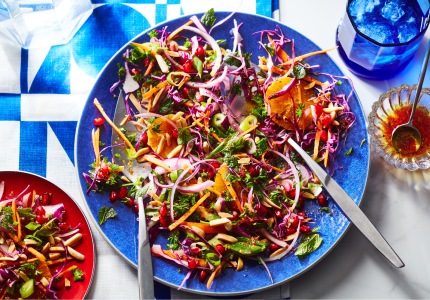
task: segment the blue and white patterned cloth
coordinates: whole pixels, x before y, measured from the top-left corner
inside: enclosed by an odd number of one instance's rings
[[[119,48],[141,32],[161,22],[183,15],[204,12],[213,7],[216,11],[235,10],[272,17],[272,7],[276,9],[271,0],[214,0],[210,1],[180,0],[93,0],[93,13],[69,43],[65,45],[28,50],[22,49],[11,37],[6,11],[0,7],[0,170],[19,170],[35,173],[45,177],[67,191],[83,209],[74,162],[74,142],[76,127],[89,92],[97,75],[109,59]],[[98,259],[92,291],[89,297],[109,299],[124,298],[120,290],[117,295],[109,291],[109,269],[106,264],[116,259],[120,260],[95,230],[93,230],[96,242]],[[258,294],[258,298],[276,299],[289,297],[288,286],[266,295]],[[162,289],[166,292],[157,298],[187,298],[191,295],[174,291],[170,294],[170,289]],[[130,273],[134,270],[125,269]]]

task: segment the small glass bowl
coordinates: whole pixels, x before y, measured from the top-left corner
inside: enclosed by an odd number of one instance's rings
[[[395,108],[410,105],[415,99],[416,89],[416,85],[411,86],[405,84],[398,87],[392,88],[380,96],[378,101],[373,104],[371,113],[369,114],[368,119],[369,123],[368,128],[371,144],[375,149],[377,154],[383,158],[388,163],[398,168],[411,171],[420,170],[424,170],[430,168],[430,151],[414,157],[402,157],[387,143],[387,139],[391,139],[391,136],[384,136],[382,128],[384,124],[386,124],[387,117],[392,114]],[[430,95],[430,89],[424,87],[421,92],[421,97],[419,106],[423,106],[430,110],[430,97],[426,97],[425,95]]]

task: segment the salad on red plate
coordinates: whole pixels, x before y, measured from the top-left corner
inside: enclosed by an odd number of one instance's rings
[[[38,190],[48,186],[44,180],[28,173],[12,172],[6,174],[2,171],[0,185],[0,294],[2,299],[64,299],[72,297],[83,298],[91,280],[92,273],[93,250],[87,252],[88,240],[88,227],[78,221],[80,217],[68,215],[67,212],[75,214],[77,210],[68,205],[63,194],[56,190]],[[29,180],[23,189],[20,179]],[[41,186],[38,182],[43,182]]]

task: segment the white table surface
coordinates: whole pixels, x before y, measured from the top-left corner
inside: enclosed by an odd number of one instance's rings
[[[418,190],[411,185],[416,180],[421,181],[420,176],[416,179],[407,172],[401,172],[399,177],[386,167],[384,162],[372,152],[371,164],[367,188],[362,204],[362,209],[396,251],[405,263],[405,268],[396,269],[352,226],[333,251],[314,267],[292,281],[290,287],[292,299],[405,299],[430,298],[430,235],[427,230],[430,226],[430,190],[423,188]],[[332,0],[281,0],[281,21],[285,24],[307,36],[323,49],[334,47],[336,27],[343,14],[346,1]],[[93,225],[98,257],[94,283],[87,298],[94,299],[138,299],[137,280],[137,272],[116,254],[101,237]],[[372,81],[361,79],[347,70],[336,51],[329,54],[347,75],[352,79],[366,115],[370,112],[372,103],[378,99],[379,95],[391,87],[398,86],[403,83],[416,84],[430,31],[428,32],[414,59],[400,75],[393,79],[385,81]],[[425,80],[424,86],[430,86],[430,75]]]

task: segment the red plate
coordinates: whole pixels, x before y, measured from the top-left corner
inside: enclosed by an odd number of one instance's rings
[[[25,172],[17,171],[0,171],[0,182],[5,181],[5,189],[3,195],[7,195],[12,192],[19,193],[24,190],[27,186],[30,186],[29,191],[35,190],[39,194],[46,192],[52,193],[52,204],[64,203],[65,209],[65,220],[73,227],[80,224],[80,231],[83,236],[81,242],[74,248],[79,252],[85,255],[85,261],[80,261],[74,260],[67,263],[66,268],[72,265],[76,265],[84,272],[84,280],[76,282],[72,281],[72,288],[62,290],[57,295],[62,299],[83,299],[89,290],[93,276],[95,264],[95,252],[93,238],[89,225],[86,218],[80,208],[70,196],[57,186],[50,182],[46,179],[37,175]]]

